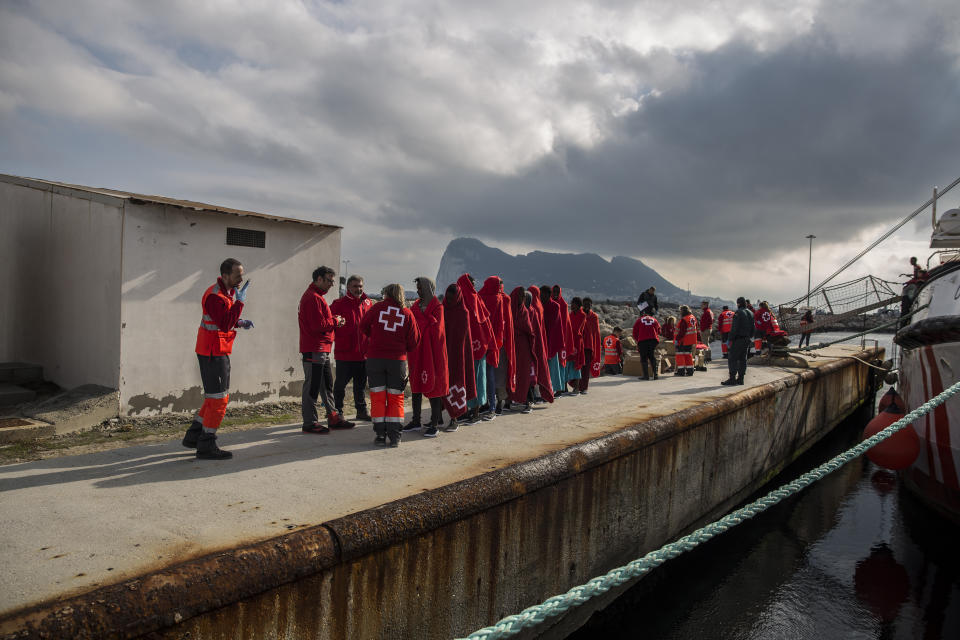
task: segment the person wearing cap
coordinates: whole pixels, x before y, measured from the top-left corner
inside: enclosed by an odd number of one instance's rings
[[[743,385],[749,351],[751,344],[751,339],[754,329],[753,314],[747,309],[746,300],[740,296],[737,300],[738,308],[734,315],[728,339],[728,364],[729,378],[720,384],[725,385]]]

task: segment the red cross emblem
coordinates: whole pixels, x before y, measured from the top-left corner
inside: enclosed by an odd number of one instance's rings
[[[426,384],[428,380],[429,376],[426,370],[424,370],[421,377],[423,384]]]
[[[641,322],[646,326],[652,326],[655,320],[652,316],[643,316],[645,317],[641,318]]]
[[[457,385],[451,387],[447,397],[447,399],[450,405],[458,409],[462,409],[466,407],[467,403],[465,387]]]
[[[566,350],[561,350],[560,355],[560,356],[562,360],[566,360],[567,358],[567,354]]]
[[[595,362],[594,364],[593,362],[592,369],[595,371],[599,372],[601,368],[601,363],[599,362]]]
[[[479,340],[473,340],[472,343],[472,350],[475,352],[479,351],[481,347],[481,344]]]
[[[379,321],[385,330],[391,332],[396,332],[396,330],[404,325],[405,317],[397,307],[390,306],[386,309],[382,310],[379,315]]]

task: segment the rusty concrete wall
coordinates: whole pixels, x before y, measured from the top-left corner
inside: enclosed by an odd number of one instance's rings
[[[535,459],[336,520],[282,538],[196,560],[137,581],[103,589],[46,609],[37,609],[0,621],[0,635],[19,628],[28,637],[40,637],[38,630],[63,632],[71,637],[136,637],[153,632],[166,639],[341,638],[448,638],[466,634],[625,563],[710,520],[742,500],[867,400],[872,392],[868,368],[849,359],[837,362],[657,419]]]

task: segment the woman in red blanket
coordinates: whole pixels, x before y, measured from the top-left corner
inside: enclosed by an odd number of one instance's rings
[[[531,312],[531,322],[534,326],[534,334],[535,338],[534,351],[537,363],[536,376],[536,384],[534,388],[534,397],[539,402],[552,402],[554,398],[548,362],[548,350],[546,334],[545,313],[541,298],[541,289],[532,285],[527,291],[532,294],[529,308]]]
[[[564,326],[559,303],[552,298],[552,291],[550,287],[543,284],[540,288],[540,300],[543,311],[543,322],[546,338],[548,365],[553,392],[555,397],[562,395],[565,386],[564,371],[566,352],[564,341]]]
[[[414,280],[419,298],[411,307],[421,338],[417,348],[409,352],[410,382],[412,397],[412,419],[405,427],[404,431],[420,430],[424,426],[421,421],[422,396],[427,396],[430,405],[431,413],[430,422],[423,431],[423,437],[436,437],[438,433],[438,426],[441,422],[443,409],[442,398],[448,394],[448,368],[443,307],[435,295],[435,283],[429,278],[421,276]]]
[[[472,349],[472,343],[469,314],[464,304],[461,290],[457,284],[450,284],[446,290],[442,305],[444,316],[449,391],[443,399],[443,403],[450,417],[450,421],[444,431],[452,432],[458,429],[457,418],[466,412],[469,401],[477,396]]]
[[[531,295],[521,287],[517,287],[510,294],[514,333],[515,357],[515,366],[514,383],[509,395],[511,401],[523,405],[521,413],[531,413],[531,408],[528,393],[536,379],[536,359],[534,346],[537,341],[534,326],[531,320],[531,312],[526,301]]]
[[[468,424],[479,420],[479,407],[487,402],[487,379],[488,369],[486,357],[493,350],[494,367],[498,354],[488,311],[476,292],[473,276],[465,273],[458,278],[457,283],[463,297],[463,302],[469,314],[471,334],[476,393],[476,397],[469,401],[470,412],[466,420]]]
[[[571,387],[570,395],[579,395],[581,372],[584,365],[583,356],[583,332],[586,319],[586,315],[582,309],[582,300],[578,297],[573,297],[570,303],[571,312],[569,314],[571,341],[570,350],[567,356],[567,363],[565,369],[566,384]]]
[[[584,360],[579,389],[581,394],[586,394],[590,377],[599,377],[602,367],[601,361],[602,349],[598,315],[592,309],[592,299],[586,296],[583,300],[583,310],[586,317],[583,332],[583,348]]]
[[[494,367],[492,373],[488,373],[488,402],[495,415],[501,415],[504,403],[508,398],[508,391],[512,389],[516,372],[515,368],[514,323],[511,307],[511,298],[503,292],[503,281],[497,276],[490,276],[484,281],[484,285],[478,293],[489,313],[498,355],[496,359],[491,358],[490,351],[487,358],[488,372]]]

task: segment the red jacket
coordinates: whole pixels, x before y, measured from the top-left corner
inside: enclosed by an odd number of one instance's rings
[[[232,344],[236,334],[235,328],[243,308],[243,303],[235,301],[235,289],[227,290],[222,278],[218,278],[217,283],[208,288],[202,296],[202,308],[203,312],[196,342],[195,353],[202,355],[229,355],[232,351]]]
[[[362,317],[360,323],[361,333],[368,337],[367,358],[376,358],[398,360],[406,360],[408,352],[416,349],[420,341],[420,335],[415,318],[410,310],[402,307],[392,300],[384,299],[371,307]]]
[[[692,314],[688,314],[680,319],[677,324],[676,340],[678,345],[694,345],[700,341],[696,317]]]
[[[702,311],[699,323],[699,327],[702,334],[706,335],[712,327],[714,319],[713,311],[708,307]]]
[[[360,331],[359,324],[362,317],[367,310],[373,306],[373,301],[364,294],[359,298],[352,296],[348,291],[344,296],[340,297],[329,306],[333,315],[339,315],[344,318],[345,324],[335,329],[335,336],[334,351],[336,360],[351,361],[364,361],[367,339]]]
[[[324,298],[324,293],[312,282],[302,296],[299,305],[298,316],[300,331],[300,353],[317,352],[330,352],[334,338],[335,322],[329,306]]]
[[[637,343],[646,340],[659,340],[661,328],[660,324],[654,316],[645,315],[639,317],[636,321],[633,327],[633,337]]]

